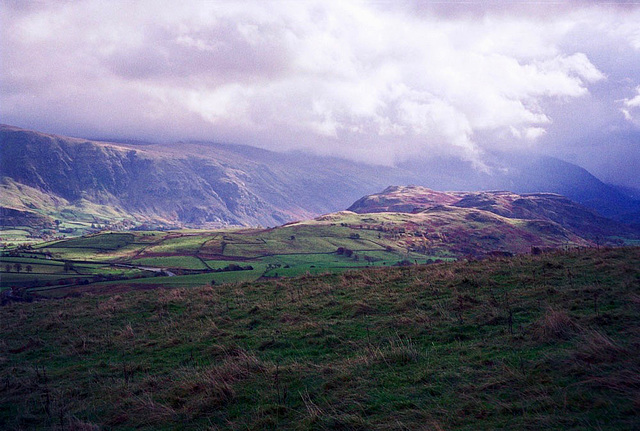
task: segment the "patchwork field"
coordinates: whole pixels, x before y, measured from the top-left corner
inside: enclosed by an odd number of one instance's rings
[[[0,288],[25,288],[59,295],[117,284],[164,287],[175,286],[189,287],[230,282],[252,281],[264,278],[338,272],[353,268],[418,264],[460,259],[475,259],[493,255],[505,256],[530,252],[534,248],[542,250],[595,246],[604,243],[624,244],[626,240],[621,237],[586,239],[548,219],[518,219],[479,209],[437,205],[415,213],[382,212],[361,214],[345,211],[326,215],[312,220],[291,223],[275,228],[200,230],[106,232],[65,239],[6,248],[0,259]]]
[[[182,286],[186,287],[240,281],[252,281],[264,277],[294,276],[308,273],[339,272],[356,267],[394,265],[400,262],[424,263],[430,260],[451,258],[444,254],[440,256],[411,252],[397,244],[397,235],[383,237],[379,232],[344,226],[300,223],[273,229],[243,229],[214,231],[120,232],[105,233],[25,246],[6,251],[0,259],[1,288],[23,287],[60,296],[79,289],[85,291],[93,286],[120,284],[125,280],[137,285],[152,285],[160,287]]]

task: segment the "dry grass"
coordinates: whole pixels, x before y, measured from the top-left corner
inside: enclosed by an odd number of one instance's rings
[[[581,360],[592,363],[612,362],[621,360],[625,355],[630,353],[615,343],[609,336],[602,332],[594,329],[590,329],[582,332],[576,353],[576,357]]]
[[[352,317],[356,317],[363,316],[372,315],[377,313],[377,310],[368,303],[364,301],[358,301],[352,305]]]
[[[540,341],[549,342],[568,339],[574,335],[579,331],[579,327],[569,316],[564,310],[556,310],[550,307],[548,307],[544,315],[534,323],[534,330],[533,328],[534,337]]]
[[[640,323],[637,305],[639,272],[640,250],[602,250],[552,256],[520,257],[510,260],[392,268],[238,285],[122,293],[112,297],[92,296],[10,305],[0,309],[4,329],[0,342],[0,430],[69,429],[207,429],[231,430],[274,429],[319,430],[335,429],[360,430],[454,429],[467,430],[519,429],[572,430],[592,429],[631,430],[640,422]],[[595,258],[610,264],[595,269]],[[594,288],[600,292],[594,308]],[[560,260],[548,268],[549,259]]]
[[[140,425],[157,425],[163,423],[174,421],[177,417],[177,412],[168,405],[155,401],[152,394],[145,393],[133,398],[133,405],[127,409],[127,413],[134,415],[140,420]]]
[[[93,423],[87,422],[88,421],[83,421],[77,418],[73,417],[69,421],[64,429],[68,431],[100,431],[101,427]]]

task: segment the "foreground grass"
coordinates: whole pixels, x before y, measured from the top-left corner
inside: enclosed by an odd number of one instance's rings
[[[14,303],[0,309],[3,333],[0,343],[0,429],[429,429],[636,429],[640,427],[640,248],[620,248],[476,262],[379,269],[242,284],[138,291],[106,296],[92,295],[30,303]]]

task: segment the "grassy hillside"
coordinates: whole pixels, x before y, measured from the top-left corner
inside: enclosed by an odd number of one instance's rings
[[[263,282],[98,295],[93,294],[29,303],[12,303],[0,309],[4,334],[0,343],[0,429],[362,429],[459,429],[464,430],[521,429],[632,430],[640,425],[640,247],[560,253],[476,262],[389,268]]]
[[[640,237],[640,231],[630,226],[603,217],[591,210],[563,196],[550,193],[537,193],[519,194],[507,191],[465,192],[440,192],[418,186],[392,186],[379,193],[363,197],[354,203],[348,210],[359,213],[398,212],[415,213],[427,210],[432,212],[444,208],[463,208],[479,210],[511,219],[544,221],[559,225],[574,235],[587,239],[604,238],[617,235]]]
[[[163,286],[196,286],[204,284],[255,280],[261,277],[289,276],[330,270],[339,272],[350,268],[377,265],[393,265],[408,258],[425,263],[431,256],[408,252],[395,246],[395,238],[377,239],[377,231],[357,234],[360,230],[342,226],[310,226],[306,222],[275,229],[255,229],[207,231],[143,232],[113,232],[39,244],[6,251],[0,258],[0,288],[27,287],[48,295],[52,294],[63,295],[72,290],[87,290],[122,283]],[[87,271],[87,265],[95,270]],[[338,254],[340,248],[347,250]]]
[[[491,253],[505,254],[529,252],[532,246],[540,248],[566,248],[593,244],[551,221],[509,218],[484,210],[446,206],[440,206],[414,214],[385,212],[359,215],[348,211],[326,215],[313,220],[292,223],[272,229],[244,229],[118,232],[109,232],[9,249],[0,256],[0,288],[25,287],[37,290],[42,294],[64,295],[72,291],[89,291],[119,284],[174,286],[197,286],[209,283],[218,284],[233,281],[251,281],[267,277],[295,276],[307,273],[339,272],[358,267],[403,265],[473,257],[483,257]],[[94,265],[89,271],[86,264]]]

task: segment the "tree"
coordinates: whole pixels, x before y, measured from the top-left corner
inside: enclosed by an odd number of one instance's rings
[[[22,267],[21,263],[15,263],[14,265],[15,271],[19,273],[22,269]]]
[[[31,273],[33,269],[32,266],[33,265],[28,264],[30,265],[26,265],[26,268],[25,268],[28,273]]]
[[[74,268],[74,267],[73,263],[69,261],[65,261],[63,269],[64,269],[64,272],[68,272],[73,270]]]
[[[6,264],[5,268],[6,272],[11,272],[12,265],[10,264]]]

